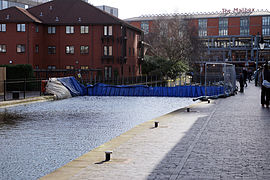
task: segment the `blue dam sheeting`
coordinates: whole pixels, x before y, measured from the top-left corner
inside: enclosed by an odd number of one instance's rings
[[[70,93],[73,97],[76,96],[84,96],[88,94],[87,92],[87,88],[76,80],[74,77],[65,77],[61,78],[57,78],[57,80],[61,82],[63,86],[65,86],[70,92]]]
[[[99,83],[95,85],[89,85],[87,88],[89,97],[90,96],[149,96],[170,97],[196,97],[205,96],[205,87],[203,86],[187,86],[165,87],[150,87],[142,85],[133,86],[117,85],[108,85],[100,83]],[[223,94],[224,94],[224,88],[221,86],[211,86],[206,88],[207,94],[207,96],[217,96]]]
[[[63,78],[57,78],[70,92],[72,96],[86,96],[84,95],[93,96],[146,96],[169,97],[196,97],[205,96],[205,87],[203,86],[187,86],[165,87],[151,87],[143,85],[133,85],[129,86],[123,85],[110,85],[99,83],[93,85],[89,85],[86,87],[80,83],[73,77],[65,77]],[[224,86],[210,86],[206,88],[207,93],[206,96],[216,96],[224,94]]]

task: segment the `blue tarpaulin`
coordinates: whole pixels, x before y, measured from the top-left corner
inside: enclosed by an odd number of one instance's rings
[[[99,83],[93,85],[89,85],[86,87],[78,82],[74,77],[66,77],[62,78],[57,78],[70,92],[72,96],[82,96],[86,95],[93,96],[148,96],[171,97],[196,97],[205,96],[205,86],[187,86],[165,87],[150,87],[143,85],[125,86],[127,85],[110,85]],[[207,96],[214,96],[224,94],[224,87],[220,86],[211,86],[206,88]]]
[[[102,84],[99,83],[93,86],[91,85],[87,87],[89,96],[149,96],[170,97],[197,97],[204,96],[205,94],[205,87],[201,86],[187,86],[165,87],[151,87],[138,85],[138,86],[124,86],[116,85],[118,86]],[[207,92],[207,96],[213,96],[217,95],[224,94],[224,88],[220,86],[209,86],[211,87],[206,87]]]
[[[88,94],[87,92],[87,88],[76,80],[74,77],[64,77],[62,78],[57,78],[57,80],[61,82],[70,92],[73,97],[76,96],[83,96]]]

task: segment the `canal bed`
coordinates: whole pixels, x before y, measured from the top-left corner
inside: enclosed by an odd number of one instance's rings
[[[5,109],[0,109],[0,112],[4,112],[14,114],[18,117],[13,120],[0,122],[0,179],[36,179],[47,174],[100,145],[125,132],[139,124],[152,119],[189,105],[193,103],[191,98],[148,97],[104,97],[84,96],[57,101],[53,101],[19,106]]]

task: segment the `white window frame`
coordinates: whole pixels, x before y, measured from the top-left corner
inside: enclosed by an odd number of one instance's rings
[[[80,46],[80,53],[83,54],[89,54],[89,46]]]
[[[74,34],[74,26],[66,26],[66,34]]]
[[[56,27],[54,26],[49,26],[48,29],[48,34],[55,34],[56,32]]]
[[[66,53],[67,54],[74,54],[75,52],[75,47],[70,45],[66,46],[66,51],[65,49]]]
[[[89,32],[89,26],[81,26],[80,29],[80,33],[83,34],[88,34]]]
[[[25,50],[26,48],[24,44],[18,44],[16,47],[16,52],[19,53],[25,53]]]
[[[114,27],[105,25],[104,28],[104,36],[112,36],[113,34],[113,28]]]
[[[0,44],[0,53],[6,53],[7,51],[7,46],[4,44]]]
[[[48,46],[48,54],[56,54],[56,46]],[[53,49],[55,51],[49,51],[49,49]]]
[[[6,24],[0,24],[0,32],[6,32]]]
[[[17,24],[17,32],[25,32],[26,31],[26,27],[25,24]]]

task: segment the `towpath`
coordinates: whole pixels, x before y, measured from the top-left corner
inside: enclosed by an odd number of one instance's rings
[[[254,84],[249,84],[244,93],[224,99],[220,99],[213,101],[209,104],[204,102],[192,106],[190,113],[183,109],[174,112],[142,124],[119,136],[60,168],[54,172],[41,179],[103,179],[107,180],[116,179],[166,179],[170,180],[183,179],[270,179],[270,110],[266,108],[262,108],[260,104],[260,88],[254,86]],[[104,152],[109,150],[113,152],[111,161],[104,162]],[[154,121],[159,121],[159,128],[153,128]]]

